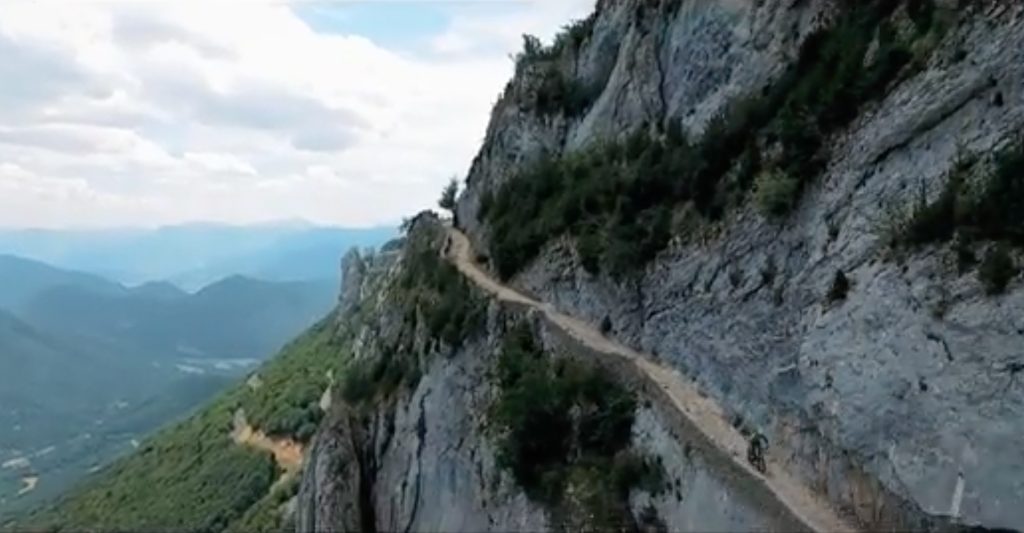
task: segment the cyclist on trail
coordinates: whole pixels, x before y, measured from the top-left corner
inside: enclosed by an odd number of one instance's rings
[[[768,448],[768,440],[762,433],[758,432],[750,438],[748,449],[748,460],[757,470],[763,474],[766,472],[765,454]]]

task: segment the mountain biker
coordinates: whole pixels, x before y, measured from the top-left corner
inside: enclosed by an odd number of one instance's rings
[[[748,460],[757,470],[763,474],[766,472],[765,454],[768,448],[768,440],[762,433],[757,432],[750,439],[748,447]]]

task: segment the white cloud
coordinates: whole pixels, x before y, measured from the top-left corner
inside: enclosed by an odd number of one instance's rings
[[[185,160],[194,164],[202,170],[210,172],[222,172],[249,175],[257,175],[256,170],[248,163],[235,156],[229,154],[209,152],[187,152],[182,156]]]
[[[57,10],[52,3],[11,1],[0,14],[0,167],[0,226],[153,225],[199,219],[245,222],[294,217],[351,225],[389,223],[432,203],[448,175],[463,175],[481,141],[491,105],[513,69],[507,56],[519,47],[520,34],[527,32],[549,37],[559,26],[588,12],[593,0],[534,1],[467,10],[441,3],[451,13],[448,28],[434,35],[424,35],[422,50],[392,50],[375,43],[374,36],[315,33],[288,5],[270,1],[144,2],[64,2]]]

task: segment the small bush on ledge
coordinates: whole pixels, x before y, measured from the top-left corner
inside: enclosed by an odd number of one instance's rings
[[[799,195],[800,187],[800,182],[783,171],[776,169],[760,173],[755,182],[754,199],[760,212],[767,217],[780,217],[789,213],[794,207]]]
[[[980,266],[978,273],[979,278],[983,285],[987,294],[995,295],[1004,293],[1009,283],[1018,273],[1017,267],[1007,247],[1002,244],[998,244],[987,253]]]

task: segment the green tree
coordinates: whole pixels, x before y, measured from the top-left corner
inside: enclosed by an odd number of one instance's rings
[[[458,190],[458,184],[457,180],[453,175],[443,190],[440,198],[438,202],[439,207],[454,212]]]
[[[758,174],[755,181],[754,198],[760,212],[767,217],[782,217],[789,213],[793,208],[799,193],[800,182],[782,170],[767,170]]]
[[[528,34],[523,34],[523,49],[521,53],[521,57],[529,61],[541,56],[544,50],[544,47],[540,39],[535,36]]]

